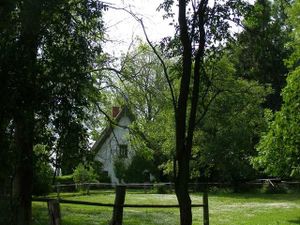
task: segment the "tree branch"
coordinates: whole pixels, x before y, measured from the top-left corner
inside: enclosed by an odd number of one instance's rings
[[[197,109],[198,102],[199,98],[200,82],[200,71],[202,67],[202,72],[205,77],[205,71],[203,65],[203,61],[205,46],[205,29],[204,25],[205,15],[206,10],[208,1],[206,0],[202,0],[199,5],[199,9],[198,12],[197,10],[199,23],[198,28],[200,33],[199,40],[199,44],[195,59],[194,74],[193,88],[192,90],[191,107],[189,121],[187,139],[187,148],[190,152],[192,147],[193,134],[195,129],[195,125]]]
[[[177,109],[176,103],[177,104],[176,96],[174,91],[173,88],[168,72],[167,67],[164,61],[159,54],[156,49],[153,45],[149,39],[148,35],[147,35],[145,27],[142,20],[139,20],[140,23],[142,27],[144,34],[146,38],[147,42],[153,51],[155,55],[156,55],[160,62],[163,67],[164,74],[168,84],[171,94],[172,98],[172,102],[175,113]]]

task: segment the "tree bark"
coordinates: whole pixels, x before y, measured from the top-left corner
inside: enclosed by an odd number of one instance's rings
[[[42,1],[36,0],[24,0],[20,7],[20,16],[21,26],[16,59],[16,107],[13,113],[13,117],[15,126],[15,136],[16,154],[17,160],[14,180],[13,183],[13,195],[17,202],[15,209],[15,224],[20,225],[31,225],[31,201],[33,177],[33,148],[34,128],[35,94],[36,90],[35,83],[37,72],[37,66],[36,64],[39,41],[39,37],[41,17],[41,9]]]
[[[189,160],[185,160],[186,155],[181,159],[183,160],[178,160],[178,173],[175,182],[175,190],[179,205],[180,211],[180,224],[183,225],[191,225],[192,223],[191,198],[190,200],[190,198],[188,190],[189,172]]]
[[[205,42],[204,17],[208,0],[201,0],[195,9],[192,24],[192,28],[189,28],[186,10],[187,4],[187,0],[179,0],[179,16],[178,18],[180,34],[180,40],[183,48],[182,57],[182,72],[178,102],[175,114],[176,126],[176,157],[178,169],[175,168],[175,190],[180,209],[180,225],[192,225],[192,218],[191,201],[188,190],[188,186],[190,174],[190,170],[189,165],[191,156],[193,136],[194,134],[197,108],[199,96],[200,78],[200,72],[203,61]],[[199,33],[199,40],[193,40],[194,32],[197,26]],[[198,48],[195,49],[195,55],[194,57],[192,45],[194,41],[196,42],[195,47],[198,43]],[[194,62],[194,70],[191,69]]]
[[[33,114],[34,113],[30,112],[25,113],[19,117],[15,117],[15,136],[16,148],[18,156],[18,162],[16,168],[16,174],[14,178],[13,187],[13,194],[16,201],[15,218],[15,223],[18,225],[26,225],[31,223],[31,199],[32,187],[33,167],[32,163],[33,149]]]
[[[183,47],[182,60],[182,74],[181,78],[180,91],[178,101],[177,109],[175,115],[176,119],[176,156],[178,167],[176,172],[175,183],[175,190],[179,205],[180,211],[180,225],[192,225],[192,219],[191,202],[188,191],[189,169],[190,149],[187,149],[186,142],[187,125],[186,123],[187,117],[188,111],[187,113],[188,98],[190,89],[190,85],[192,64],[192,55],[191,40],[188,33],[188,30],[186,14],[186,0],[179,0],[179,19],[180,37],[181,43]]]
[[[116,193],[114,205],[112,220],[111,219],[110,225],[122,225],[123,219],[123,207],[125,200],[126,190],[126,186],[117,186],[116,189]]]
[[[50,221],[50,225],[59,225],[61,224],[61,220],[60,205],[58,200],[52,200],[48,201],[48,212]]]

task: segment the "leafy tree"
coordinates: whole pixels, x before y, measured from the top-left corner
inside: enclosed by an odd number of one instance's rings
[[[168,88],[163,75],[163,68],[152,50],[148,45],[137,40],[132,49],[125,55],[121,56],[121,65],[119,70],[113,69],[108,71],[107,77],[114,78],[108,82],[110,89],[111,101],[118,105],[126,105],[134,116],[134,120],[130,127],[130,137],[131,145],[135,152],[137,158],[152,162],[158,168],[170,155],[170,148],[164,148],[165,141],[172,139],[168,135],[173,129],[171,106],[168,95]],[[157,170],[150,172],[154,172],[158,179],[163,179],[163,174]],[[171,67],[173,62],[166,62]],[[133,166],[129,170],[134,170]],[[167,123],[172,124],[170,127]],[[119,168],[123,167],[120,164]],[[138,161],[134,159],[132,161]],[[122,171],[125,169],[119,169]]]
[[[53,145],[48,148],[56,147],[57,138],[73,138],[65,131],[72,125],[78,134],[82,132],[83,127],[77,126],[87,118],[85,108],[89,106],[88,98],[94,91],[93,83],[94,79],[89,72],[101,51],[100,42],[102,38],[101,3],[94,1],[41,1],[31,0],[17,1],[5,1],[1,4],[0,12],[5,18],[0,25],[0,43],[1,49],[0,53],[1,95],[0,99],[2,107],[0,111],[1,117],[0,141],[5,150],[1,154],[1,162],[8,156],[13,162],[6,176],[13,176],[13,189],[14,197],[17,201],[14,219],[11,224],[30,224],[31,218],[31,198],[33,178],[33,146],[42,140],[42,144]],[[82,145],[86,138],[79,138],[73,136],[77,145]],[[58,146],[57,151],[63,152],[68,145]],[[50,131],[42,135],[38,133],[43,131]],[[1,167],[6,165],[1,163]]]
[[[58,134],[60,135],[56,145],[57,158],[58,159],[54,161],[61,170],[62,174],[66,175],[67,174],[71,174],[74,169],[79,162],[86,161],[90,161],[92,156],[91,157],[91,152],[88,151],[88,139],[87,128],[82,124],[84,120],[74,120],[69,121],[70,118],[65,118],[65,120],[60,122],[64,123],[63,127],[60,127]]]
[[[300,167],[299,158],[300,154],[299,149],[300,149],[299,136],[300,132],[299,127],[300,120],[299,113],[299,106],[300,98],[298,91],[300,87],[300,68],[296,68],[293,72],[289,74],[286,87],[284,88],[282,93],[283,97],[283,104],[281,110],[272,115],[269,111],[269,127],[267,132],[263,134],[258,146],[257,149],[259,153],[258,157],[253,160],[254,164],[256,167],[264,169],[265,172],[273,176],[288,177],[300,177]]]
[[[212,7],[208,6],[208,0],[194,1],[179,0],[178,5],[178,23],[175,24],[177,31],[174,39],[177,47],[173,53],[178,53],[179,59],[180,70],[179,74],[180,82],[178,90],[178,98],[175,94],[170,84],[175,120],[175,162],[174,160],[175,190],[180,208],[180,220],[182,225],[184,224],[188,225],[192,224],[191,202],[188,191],[188,186],[190,175],[190,161],[192,152],[194,131],[196,127],[198,102],[202,103],[199,99],[199,92],[202,91],[199,82],[206,79],[205,64],[205,54],[208,47],[211,49],[210,54],[213,55],[220,45],[225,39],[230,37],[228,30],[230,26],[228,21],[232,19],[233,14],[239,13],[239,9],[243,7],[242,1],[215,1]],[[161,6],[166,12],[166,16],[170,16],[175,15],[171,11],[174,1],[165,0]],[[170,85],[167,72],[165,73],[167,79]],[[168,42],[166,46],[170,46]],[[154,46],[152,46],[155,52]]]
[[[268,112],[266,118],[269,119],[269,127],[267,132],[263,134],[259,144],[257,148],[259,153],[258,157],[254,158],[253,162],[256,167],[264,169],[266,173],[274,176],[289,177],[300,177],[300,146],[299,137],[300,131],[299,127],[300,119],[299,112],[300,108],[300,94],[299,96],[300,80],[299,51],[300,50],[299,46],[300,41],[299,36],[300,32],[298,20],[300,13],[300,2],[296,0],[288,11],[289,15],[289,21],[294,28],[291,35],[293,40],[290,44],[294,51],[289,60],[287,61],[292,70],[287,78],[287,86],[282,90],[283,104],[280,111],[276,112],[273,116],[272,112]]]
[[[192,175],[195,179],[199,177],[217,181],[234,182],[254,178],[255,172],[250,163],[250,157],[256,153],[254,148],[260,133],[265,127],[261,105],[264,101],[267,94],[270,90],[266,89],[257,82],[239,78],[233,65],[225,54],[221,59],[212,59],[206,66],[207,75],[209,76],[213,86],[202,102],[199,107],[200,115],[207,108],[206,114],[198,125],[196,130],[192,155],[193,159]],[[209,109],[204,106],[210,103]],[[212,97],[216,96],[212,102],[211,101]]]
[[[270,85],[275,91],[268,96],[265,106],[274,110],[279,110],[282,102],[280,95],[281,90],[285,84],[285,77],[288,72],[287,68],[284,64],[284,60],[290,55],[290,50],[285,47],[290,38],[288,34],[290,29],[286,22],[286,15],[284,11],[288,1],[276,1],[272,2],[268,0],[257,0],[253,6],[249,7],[244,14],[245,19],[242,21],[243,31],[237,35],[237,39],[233,44],[236,57],[236,67],[241,77],[252,80],[256,80],[265,85]]]

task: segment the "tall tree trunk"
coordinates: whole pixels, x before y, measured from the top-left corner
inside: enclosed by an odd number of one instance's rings
[[[191,225],[192,223],[191,198],[190,200],[190,198],[188,190],[189,172],[189,160],[185,160],[187,159],[185,158],[187,154],[184,154],[184,156],[182,156],[181,160],[178,160],[178,169],[177,176],[175,182],[175,190],[179,205],[180,211],[180,224],[183,225]]]
[[[18,160],[13,185],[13,194],[16,201],[15,214],[15,224],[20,225],[27,225],[31,224],[31,198],[32,188],[33,166],[32,160],[33,152],[33,112],[24,112],[20,112],[19,117],[15,116],[15,138],[16,148],[18,156]]]
[[[179,17],[180,37],[181,43],[183,47],[182,60],[182,73],[180,86],[180,90],[176,112],[175,116],[176,124],[176,158],[178,165],[177,164],[175,183],[175,190],[179,205],[180,211],[180,225],[191,225],[192,223],[191,200],[188,192],[189,170],[190,149],[187,148],[186,141],[187,127],[188,109],[187,111],[189,93],[190,89],[190,85],[192,68],[192,55],[191,40],[188,33],[188,30],[186,14],[186,0],[179,0]]]
[[[39,37],[41,17],[42,1],[38,0],[24,0],[21,5],[20,10],[20,15],[21,27],[16,60],[16,102],[17,106],[14,112],[15,135],[16,153],[17,160],[15,174],[13,184],[13,195],[16,201],[15,210],[15,225],[31,225],[31,201],[33,177],[33,150],[34,128],[34,113],[36,104],[35,99],[36,99],[35,94],[36,91],[35,82],[37,74],[37,54],[39,42]]]
[[[197,108],[199,96],[200,80],[200,71],[203,61],[205,41],[204,18],[208,0],[201,0],[195,9],[192,24],[192,28],[189,28],[186,9],[187,5],[187,0],[179,0],[179,18],[178,18],[180,34],[180,40],[183,48],[182,57],[182,72],[178,102],[175,115],[176,125],[176,157],[178,164],[177,172],[175,167],[175,189],[180,208],[180,225],[192,225],[192,218],[191,201],[188,190],[188,186],[190,175],[190,171],[189,166],[191,155]],[[199,40],[193,40],[194,32],[197,26],[199,35]],[[198,45],[194,56],[192,46],[195,41]],[[194,70],[191,69],[194,62]],[[188,110],[188,103],[190,101],[189,108]]]

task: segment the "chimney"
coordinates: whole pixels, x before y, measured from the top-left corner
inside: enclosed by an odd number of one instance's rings
[[[118,117],[117,116],[120,112],[120,107],[118,107],[114,106],[113,108],[112,106],[112,117],[114,118]]]

